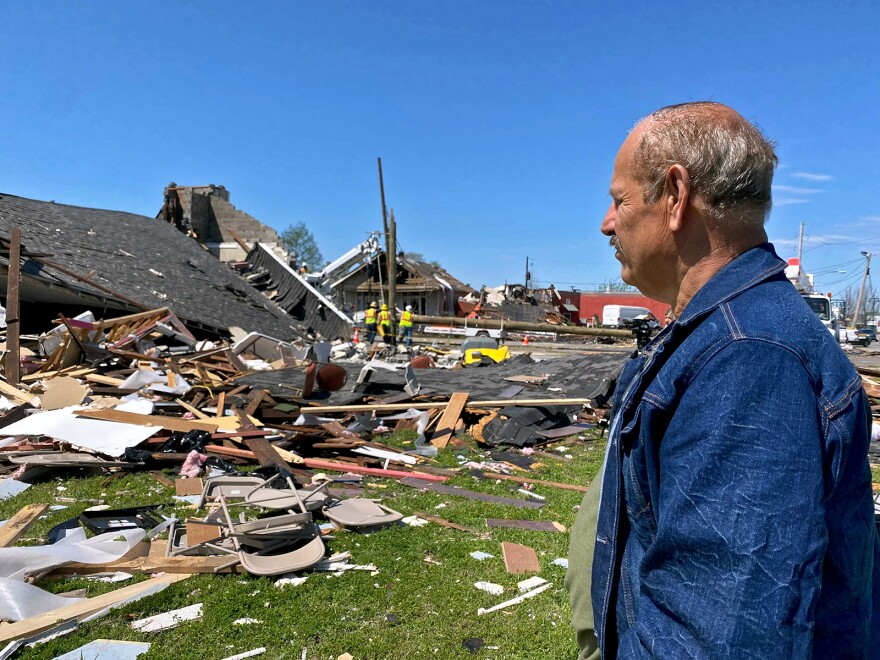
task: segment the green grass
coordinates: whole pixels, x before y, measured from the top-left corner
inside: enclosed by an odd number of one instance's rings
[[[80,627],[75,633],[24,651],[19,658],[52,658],[97,638],[153,642],[144,659],[220,658],[261,646],[268,648],[263,658],[301,658],[336,658],[347,651],[359,660],[393,658],[486,658],[535,659],[575,657],[577,650],[569,624],[570,611],[563,583],[564,569],[550,562],[567,554],[568,534],[495,528],[483,538],[431,524],[421,527],[402,526],[369,534],[339,533],[328,544],[333,551],[351,551],[353,563],[377,565],[378,573],[350,571],[338,576],[315,572],[299,587],[276,588],[270,579],[238,575],[197,575]],[[391,480],[367,478],[368,494],[407,515],[421,510],[484,531],[486,517],[554,520],[570,528],[582,493],[536,485],[535,491],[548,499],[541,510],[525,510],[415,490]],[[146,473],[134,473],[100,487],[104,477],[72,478],[35,483],[26,493],[0,503],[0,519],[7,518],[28,502],[55,502],[56,494],[77,499],[65,510],[53,513],[30,528],[25,543],[42,543],[42,536],[54,525],[100,501],[115,507],[171,501],[171,490],[162,487]],[[517,595],[516,583],[527,576],[508,575],[504,567],[500,544],[504,540],[535,547],[542,565],[541,575],[554,586],[533,599],[503,611],[477,617],[476,611]],[[587,485],[601,467],[604,443],[589,441],[572,445],[573,461],[546,460],[525,477]],[[197,603],[204,603],[204,618],[163,633],[140,634],[129,628],[130,620]],[[513,482],[479,480],[462,473],[446,483],[474,490],[524,499]],[[92,596],[120,587],[77,579],[51,579],[39,584],[57,593],[85,587]],[[500,584],[506,589],[502,596],[492,596],[472,586],[479,579]],[[443,450],[436,464],[449,467],[459,465],[455,450]],[[463,645],[465,639],[479,638],[486,644],[473,655]],[[405,447],[412,437],[404,434],[386,439],[385,443]],[[468,556],[477,549],[496,556],[481,562]],[[263,623],[235,626],[232,620],[247,616]],[[480,460],[482,453],[471,448],[468,459]],[[181,518],[194,513],[183,508],[177,509]]]

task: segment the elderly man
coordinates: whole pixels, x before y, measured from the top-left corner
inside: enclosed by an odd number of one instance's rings
[[[592,599],[596,632],[603,658],[866,658],[880,655],[880,544],[874,524],[867,451],[871,413],[860,379],[829,333],[782,274],[785,266],[768,243],[763,225],[771,205],[771,182],[777,159],[772,146],[753,125],[727,106],[704,102],[662,108],[637,124],[616,156],[610,190],[612,203],[601,225],[621,265],[622,279],[652,298],[671,304],[676,319],[626,366],[618,381],[602,483],[592,571]],[[568,577],[574,591],[587,580],[585,566]],[[575,535],[572,544],[590,543]]]

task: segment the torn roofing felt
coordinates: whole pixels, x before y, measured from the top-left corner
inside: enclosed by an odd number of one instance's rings
[[[40,262],[38,258],[25,260],[22,266],[21,300],[102,307],[136,312],[139,306],[148,309],[167,306],[187,324],[223,334],[233,325],[286,340],[304,336],[304,331],[296,321],[238,277],[228,267],[204,250],[193,240],[161,220],[124,212],[86,208],[29,199],[0,193],[0,234],[8,236],[13,225],[21,227],[23,250],[46,255],[45,261],[73,273],[76,277]]]

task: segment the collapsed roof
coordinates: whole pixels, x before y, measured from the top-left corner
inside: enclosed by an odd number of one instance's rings
[[[303,336],[303,329],[279,307],[268,300],[195,242],[164,221],[126,212],[86,208],[24,198],[0,193],[0,234],[9,236],[12,225],[21,228],[23,253],[21,301],[89,306],[126,311],[168,307],[189,325],[220,334],[226,334],[231,325],[289,340]],[[6,267],[0,277],[5,281]]]

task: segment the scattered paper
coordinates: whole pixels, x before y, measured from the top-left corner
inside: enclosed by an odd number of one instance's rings
[[[412,526],[420,527],[429,524],[429,522],[417,516],[413,515],[414,516],[409,516],[402,519],[402,523]]]
[[[262,624],[263,622],[260,620],[255,619],[246,617],[232,621],[234,625]]]
[[[568,559],[566,558],[556,558],[558,559],[553,560],[552,564],[564,568],[568,569]]]
[[[490,582],[480,581],[473,584],[476,588],[491,594],[494,595],[501,595],[504,591],[504,587],[500,585]]]
[[[276,581],[274,584],[275,587],[280,588],[287,586],[299,586],[303,584],[307,581],[308,577],[295,577],[293,578],[282,578]]]
[[[132,628],[140,632],[157,632],[167,630],[176,627],[182,622],[196,620],[202,617],[203,604],[199,603],[190,606],[163,613],[135,621],[131,624]]]
[[[470,553],[470,556],[475,559],[481,561],[486,560],[484,559],[494,558],[494,555],[480,551],[475,551]]]

